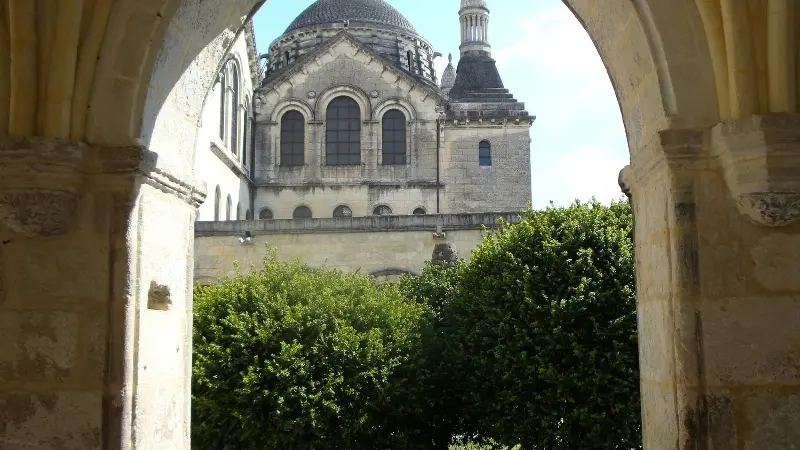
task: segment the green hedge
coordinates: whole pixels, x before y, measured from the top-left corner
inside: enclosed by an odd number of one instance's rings
[[[471,262],[462,269],[457,291],[443,313],[447,347],[444,355],[457,375],[458,390],[466,396],[461,414],[483,434],[506,444],[521,443],[523,448],[540,450],[593,449],[632,449],[641,447],[636,312],[631,210],[627,203],[614,203],[609,207],[594,202],[530,212],[523,222],[490,234],[472,254]]]
[[[596,450],[641,448],[641,439],[631,210],[626,202],[605,206],[594,202],[530,212],[522,222],[489,234],[468,262],[460,261],[449,267],[429,263],[418,277],[403,277],[399,283],[377,285],[372,278],[275,261],[274,251],[259,271],[223,281],[219,286],[196,288],[193,381],[193,447],[200,449],[262,450],[281,449],[409,449],[469,449]]]
[[[361,449],[424,448],[427,437],[415,418],[419,410],[419,385],[414,378],[414,364],[421,349],[421,329],[428,315],[425,305],[404,299],[395,285],[377,286],[370,277],[344,274],[329,270],[310,270],[297,263],[280,263],[273,256],[265,261],[262,269],[247,276],[225,280],[218,286],[197,288],[195,294],[193,387],[193,447],[201,449]]]

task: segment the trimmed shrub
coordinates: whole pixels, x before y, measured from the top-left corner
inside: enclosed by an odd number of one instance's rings
[[[192,431],[193,447],[204,449],[398,449],[430,447],[419,398],[422,389],[415,378],[422,342],[422,329],[429,315],[426,305],[404,299],[396,285],[377,286],[370,277],[344,274],[334,270],[309,269],[297,263],[278,262],[273,254],[257,272],[225,280],[218,286],[196,288],[194,313],[193,414]]]
[[[476,424],[481,434],[508,445],[521,444],[524,449],[550,450],[583,449],[641,449],[637,333],[631,210],[627,203],[620,202],[607,206],[594,202],[586,204],[577,202],[570,207],[531,211],[520,224],[508,225],[488,236],[461,272],[457,290],[443,311],[443,335],[448,337],[444,357],[458,377],[452,380],[464,397],[461,411],[467,422]]]

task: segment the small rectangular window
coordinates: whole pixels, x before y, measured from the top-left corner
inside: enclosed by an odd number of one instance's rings
[[[479,145],[479,166],[492,166],[491,148],[491,144],[483,140]]]

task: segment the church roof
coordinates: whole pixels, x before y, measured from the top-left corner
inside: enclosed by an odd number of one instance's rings
[[[318,0],[305,10],[290,24],[285,33],[298,29],[310,26],[344,22],[345,20],[354,22],[378,24],[404,30],[416,35],[416,31],[409,21],[393,7],[383,0]]]
[[[329,51],[330,48],[343,41],[346,41],[374,59],[382,62],[387,69],[409,81],[414,83],[427,93],[444,101],[441,90],[413,76],[406,71],[399,69],[390,61],[343,30],[334,37],[312,51],[302,56],[293,64],[284,69],[274,73],[262,81],[261,90],[267,90],[270,88],[302,71],[306,64],[313,61],[321,55]]]
[[[451,117],[458,118],[462,117],[471,118],[483,117],[492,118],[499,117],[528,119],[532,117],[525,108],[525,104],[519,101],[505,88],[494,59],[486,52],[466,52],[459,61],[455,81],[453,86],[448,93],[451,107],[447,114]]]

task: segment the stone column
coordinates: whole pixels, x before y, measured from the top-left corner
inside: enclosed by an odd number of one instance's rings
[[[326,125],[324,121],[309,121],[307,125],[308,129],[307,161],[308,169],[311,173],[305,178],[311,180],[318,181],[322,180],[322,168],[326,163]]]
[[[645,449],[791,449],[800,443],[800,222],[800,116],[780,114],[748,118],[719,125],[712,130],[671,130],[660,133],[653,143],[633,155],[631,167],[622,172],[620,184],[631,191],[635,216],[640,357]]]
[[[363,123],[364,131],[361,135],[365,138],[362,143],[362,165],[364,169],[363,177],[373,181],[376,179],[378,171],[378,159],[380,156],[378,149],[378,139],[379,129],[381,122],[377,120],[365,120]]]
[[[154,168],[158,155],[138,147],[98,147],[52,139],[0,137],[0,419],[0,448],[131,449],[189,449],[191,330],[191,298],[193,255],[193,226],[195,210],[204,197],[190,185]]]

